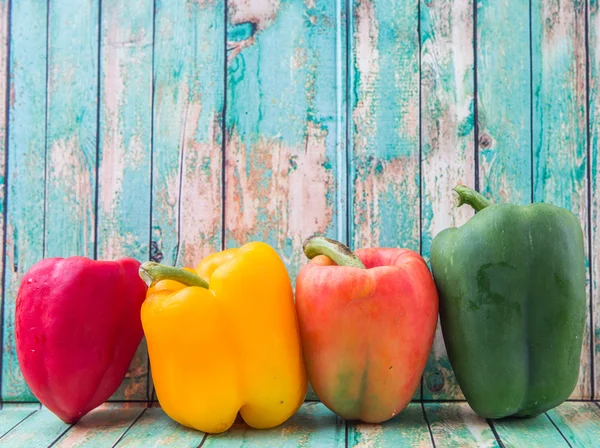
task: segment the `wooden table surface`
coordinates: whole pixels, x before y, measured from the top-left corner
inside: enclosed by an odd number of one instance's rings
[[[94,410],[74,426],[63,423],[50,412],[34,404],[6,405],[0,412],[0,447],[105,447],[109,446],[146,448],[151,446],[204,447],[245,447],[250,446],[273,447],[428,447],[542,447],[600,447],[600,404],[588,401],[571,401],[535,418],[527,419],[487,420],[477,417],[466,403],[457,401],[440,403],[412,403],[400,415],[382,425],[374,425],[343,421],[319,402],[308,402],[289,420],[281,426],[268,430],[253,430],[240,421],[224,434],[210,435],[183,427],[172,420],[158,407],[148,407],[141,403],[110,404]]]
[[[255,239],[267,241],[281,254],[293,279],[304,261],[300,241],[316,232],[345,241],[352,247],[397,246],[413,248],[427,258],[433,237],[444,228],[464,223],[472,212],[454,207],[450,190],[457,182],[476,187],[495,202],[545,201],[567,208],[579,217],[586,237],[589,311],[584,334],[580,376],[572,399],[600,399],[600,162],[598,145],[600,138],[600,1],[591,0],[233,0],[0,0],[0,244],[2,316],[0,373],[2,412],[15,422],[28,411],[8,404],[35,401],[20,373],[15,353],[14,306],[19,281],[30,266],[43,257],[83,255],[102,259],[126,256],[178,265],[194,265],[203,255]],[[495,440],[486,423],[469,417],[464,404],[425,404],[433,440],[464,434]],[[427,400],[462,400],[439,330],[417,397]],[[153,397],[146,346],[142,343],[115,401],[147,401]],[[541,432],[555,438],[561,426],[572,429],[573,408],[597,417],[595,405],[573,402],[537,420]],[[307,430],[306,441],[315,435],[344,444],[344,427],[318,405],[310,404],[296,421],[322,414],[328,423]],[[170,425],[158,410],[148,409],[127,432],[122,443],[145,435],[144,422],[161,421],[167,437],[197,438]],[[402,436],[395,422],[375,430],[348,425],[348,442]],[[38,420],[48,422],[47,441],[51,442],[64,432],[44,411],[36,411],[6,436],[8,440]],[[410,423],[407,435],[431,443],[417,404],[403,418]],[[111,412],[118,425],[105,433],[124,432],[142,410]],[[508,442],[531,423],[495,424],[497,436]],[[85,437],[83,422],[62,437]],[[284,438],[297,430],[270,432]],[[250,434],[239,426],[235,438]]]

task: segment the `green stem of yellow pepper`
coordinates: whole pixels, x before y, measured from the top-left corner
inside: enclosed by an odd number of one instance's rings
[[[208,289],[209,285],[208,282],[196,274],[186,270],[153,262],[144,262],[139,269],[139,275],[146,284],[150,287],[162,280],[173,280],[188,286],[196,286]]]
[[[317,236],[312,236],[303,243],[304,254],[310,259],[311,259],[318,255],[325,255],[332,259],[337,265],[365,269],[365,267],[361,260],[345,245],[337,241],[328,238]]]

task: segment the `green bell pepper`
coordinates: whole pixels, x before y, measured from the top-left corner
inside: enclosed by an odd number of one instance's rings
[[[568,398],[577,383],[586,308],[586,277],[582,228],[576,216],[566,210],[549,204],[539,203],[523,206],[508,204],[491,205],[482,195],[469,188],[459,185],[455,190],[459,205],[470,204],[477,214],[460,228],[445,229],[435,237],[431,249],[431,265],[439,295],[441,325],[449,359],[466,399],[476,413],[485,418],[500,418],[508,416],[534,416],[555,407]]]

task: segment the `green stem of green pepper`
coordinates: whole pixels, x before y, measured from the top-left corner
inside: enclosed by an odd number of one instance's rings
[[[313,236],[305,241],[303,244],[303,248],[304,252],[309,259],[311,259],[319,255],[325,255],[332,259],[338,266],[354,267],[364,269],[365,267],[361,260],[345,245],[337,241],[328,238],[317,236]]]
[[[489,201],[482,195],[476,191],[468,187],[461,185],[457,185],[453,190],[455,194],[456,202],[457,206],[461,206],[464,204],[468,204],[477,212],[491,205],[491,202]]]
[[[139,269],[139,274],[142,279],[146,283],[148,287],[151,287],[161,280],[173,280],[188,286],[196,286],[208,289],[209,285],[208,282],[199,276],[193,273],[180,268],[164,265],[154,262],[144,262]]]

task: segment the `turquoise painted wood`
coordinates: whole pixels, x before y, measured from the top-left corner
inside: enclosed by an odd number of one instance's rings
[[[422,220],[421,239],[423,256],[428,260],[432,240],[437,233],[450,226],[459,226],[473,215],[469,208],[456,208],[450,190],[458,184],[474,185],[475,176],[474,161],[474,79],[473,75],[474,61],[472,41],[473,37],[473,0],[459,0],[438,2],[420,1],[421,55],[421,114],[422,128],[421,132],[422,168],[421,172]],[[439,324],[433,346],[423,377],[423,398],[461,398],[462,394],[454,377],[446,352]]]
[[[19,368],[15,349],[14,326],[14,309],[17,290],[23,274],[44,255],[45,146],[46,140],[46,56],[47,12],[45,7],[35,0],[26,0],[11,3],[10,72],[10,94],[8,132],[7,200],[6,217],[6,243],[4,259],[2,374],[1,382],[2,400],[11,401],[31,401],[35,399],[24,382]]]
[[[47,130],[45,226],[35,231],[45,231],[45,257],[62,257],[76,255],[95,257],[96,184],[98,119],[99,0],[53,0],[49,5],[48,17]]]
[[[24,419],[10,431],[0,438],[0,445],[7,448],[18,447],[45,447],[49,446],[58,440],[71,426],[61,421],[51,412],[46,408],[43,407]]]
[[[97,230],[97,258],[102,259],[112,259],[129,256],[144,261],[149,259],[151,182],[152,86],[153,2],[149,0],[104,0],[102,9],[101,27],[101,56],[100,103],[98,179]],[[141,400],[148,399],[148,377],[149,371],[146,345],[142,342],[133,360],[129,371],[119,390],[113,395],[114,399],[126,399]]]
[[[9,93],[8,85],[9,75],[9,62],[8,58],[9,50],[9,4],[8,0],[0,0],[0,110],[0,201],[2,204],[1,208],[0,229],[0,237],[3,241],[0,250],[3,255],[5,250],[5,229],[4,225],[6,217],[5,203],[6,191],[6,172],[7,136]],[[0,341],[2,340],[3,332],[3,312],[4,284],[3,277],[0,281]],[[3,356],[0,354],[0,401],[2,398],[2,385],[1,379]],[[3,344],[0,342],[0,353],[3,353]]]
[[[479,182],[481,191],[488,197],[497,202],[508,202],[523,204],[531,202],[532,183],[531,170],[531,99],[529,29],[530,12],[528,3],[520,0],[480,0],[477,4],[477,106],[479,169]]]
[[[202,447],[225,447],[256,446],[277,448],[282,446],[291,448],[299,446],[305,447],[342,448],[346,446],[345,425],[344,421],[339,418],[320,403],[313,402],[304,404],[300,410],[285,423],[278,427],[267,430],[258,430],[250,428],[244,423],[240,422],[235,424],[228,432],[218,435],[209,435]]]
[[[591,447],[600,443],[600,406],[594,403],[588,402],[568,402],[546,413],[561,432],[572,447],[577,448]]]
[[[467,403],[461,402],[457,403],[429,403],[425,404],[425,410],[434,441],[436,447],[446,447],[451,448],[459,446],[462,447],[500,447],[493,432],[486,420],[476,415]]]
[[[320,403],[313,402],[304,404],[295,416],[279,427],[268,430],[252,430],[240,420],[227,432],[219,435],[208,435],[185,427],[174,422],[159,407],[146,408],[136,404],[108,404],[92,412],[74,426],[66,425],[46,410],[38,410],[38,404],[6,405],[0,411],[0,446],[105,446],[206,446],[266,446],[370,447],[385,446],[409,446],[413,447],[450,446],[475,447],[568,446],[566,441],[574,447],[590,447],[598,445],[600,426],[600,404],[591,402],[567,402],[546,414],[533,419],[512,419],[493,422],[495,435],[489,422],[476,416],[465,402],[412,404],[395,418],[381,425],[372,425],[355,422],[345,422],[337,417]]]
[[[432,439],[424,415],[422,405],[415,403],[410,403],[406,409],[393,419],[381,424],[368,424],[352,422],[348,422],[348,434],[347,447],[377,447],[408,446],[418,448],[433,447]]]
[[[181,447],[198,447],[204,441],[205,437],[204,433],[187,428],[173,421],[159,408],[147,408],[126,432],[116,445],[120,447],[138,447],[142,448],[151,447],[157,447],[167,445]]]
[[[550,418],[545,413],[536,417],[525,419],[511,418],[493,421],[493,425],[499,436],[505,448],[519,448],[523,447],[534,448],[559,447],[568,447],[569,445],[563,436],[557,429]]]
[[[579,217],[586,235],[588,227],[588,196],[586,122],[586,61],[584,24],[585,20],[585,3],[577,0],[558,2],[534,0],[532,4],[532,34],[533,124],[533,171],[534,201],[552,203],[570,210]],[[590,322],[589,312],[584,333],[579,380],[571,398],[588,398],[591,394]]]
[[[589,243],[591,264],[591,284],[592,314],[594,326],[591,330],[593,338],[592,362],[594,366],[595,376],[592,380],[595,392],[594,399],[600,399],[600,253],[596,248],[600,247],[600,190],[600,0],[590,0],[588,9],[589,49],[589,103],[588,108],[589,114],[590,138],[588,144],[589,151],[588,159],[590,174],[590,216],[591,220],[590,225],[591,238]]]
[[[239,0],[230,0],[227,21],[227,86],[225,198],[226,247],[234,247],[256,239],[269,242],[284,260],[293,280],[305,259],[301,247],[302,240],[316,233],[341,238],[345,236],[345,216],[338,203],[345,201],[345,167],[343,153],[344,144],[338,141],[345,131],[344,114],[344,85],[337,82],[345,78],[344,62],[337,49],[340,43],[344,1],[319,2],[296,0],[266,3],[260,8],[253,8],[251,3]]]
[[[21,405],[11,404],[4,405],[4,406],[0,411],[0,439],[24,420],[30,416],[39,409],[39,404],[30,403],[32,404]]]
[[[222,2],[182,2],[178,0],[158,0],[156,4],[154,58],[154,89],[152,177],[152,237],[151,256],[153,260],[175,265],[195,266],[203,256],[221,248],[222,220],[222,119],[224,99],[224,7]]]
[[[419,250],[420,183],[419,158],[419,64],[418,3],[396,0],[364,1],[352,1],[353,10],[351,16],[349,110],[351,114],[349,151],[351,159],[349,178],[350,186],[349,198],[350,244],[355,247],[393,246]]]
[[[70,428],[60,439],[54,446],[62,448],[91,447],[96,447],[100,448],[114,445],[124,434],[145,409],[142,405],[135,403],[130,405],[116,404],[107,404],[93,410],[75,425]]]

